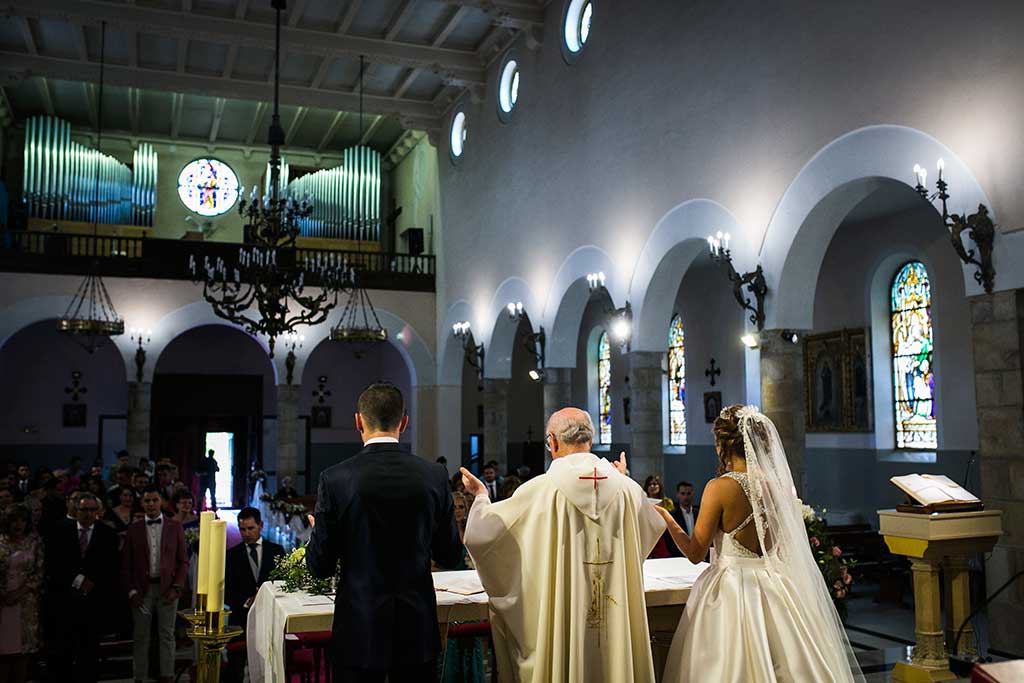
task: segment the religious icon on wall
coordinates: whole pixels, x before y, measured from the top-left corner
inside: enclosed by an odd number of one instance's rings
[[[318,429],[329,429],[332,425],[332,413],[331,406],[325,405],[315,405],[311,407],[311,427]]]
[[[704,405],[705,419],[706,423],[713,423],[720,413],[722,409],[722,395],[720,391],[705,392],[703,396],[704,400]]]
[[[62,426],[65,428],[82,428],[86,427],[87,417],[87,405],[83,403],[67,403],[63,405],[62,416]]]
[[[870,345],[866,329],[845,330],[806,336],[804,342],[806,430],[813,432],[871,431],[873,419],[870,362]]]

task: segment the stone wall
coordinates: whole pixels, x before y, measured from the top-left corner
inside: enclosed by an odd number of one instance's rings
[[[980,462],[982,486],[981,494],[988,508],[1002,510],[1004,534],[986,564],[987,592],[992,592],[1024,567],[1024,391],[1022,387],[1022,348],[1024,344],[1024,289],[971,298]],[[991,647],[1020,655],[1024,653],[1024,641],[1020,634],[1020,624],[1024,622],[1024,583],[1017,581],[989,606]]]

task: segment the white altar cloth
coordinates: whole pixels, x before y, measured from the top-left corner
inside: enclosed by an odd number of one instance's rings
[[[305,593],[284,593],[279,582],[266,582],[260,589],[249,612],[247,626],[247,647],[250,682],[255,683],[285,683],[284,648],[286,634],[331,630],[334,608],[334,596],[318,596]],[[440,625],[455,621],[487,618],[487,597],[474,570],[433,573]],[[695,580],[709,565],[705,563],[694,564],[683,558],[669,558],[644,561],[644,584],[648,608],[685,604]]]

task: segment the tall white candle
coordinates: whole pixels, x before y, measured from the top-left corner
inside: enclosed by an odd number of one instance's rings
[[[199,538],[199,550],[197,574],[197,594],[205,595],[209,593],[208,587],[209,567],[209,555],[211,524],[215,519],[215,513],[212,511],[204,511],[200,513]]]
[[[225,571],[226,551],[226,531],[227,523],[223,520],[213,520],[211,524],[209,551],[207,611],[222,611],[224,606]]]

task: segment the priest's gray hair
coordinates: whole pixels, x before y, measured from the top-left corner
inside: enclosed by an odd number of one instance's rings
[[[588,412],[580,410],[564,410],[552,415],[549,425],[549,430],[560,443],[572,446],[579,446],[592,443],[594,436],[594,425]]]

